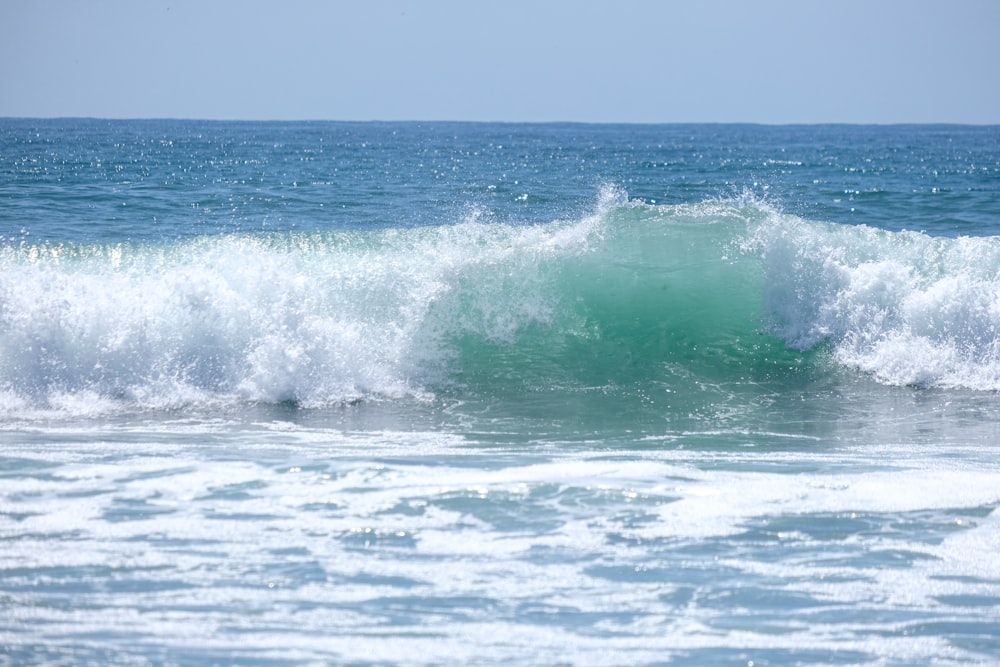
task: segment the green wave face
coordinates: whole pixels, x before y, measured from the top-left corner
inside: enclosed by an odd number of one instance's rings
[[[501,263],[469,272],[457,283],[455,292],[438,304],[435,315],[457,327],[446,337],[456,356],[449,375],[455,393],[484,402],[490,415],[533,411],[538,415],[596,424],[633,420],[637,428],[650,421],[697,429],[735,419],[791,387],[797,392],[819,372],[814,353],[794,350],[766,330],[764,272],[759,258],[744,248],[748,230],[772,214],[760,206],[710,204],[688,207],[654,207],[630,204],[613,207],[602,215],[578,242],[550,255],[534,247]],[[582,223],[547,229],[551,235],[581,231]]]

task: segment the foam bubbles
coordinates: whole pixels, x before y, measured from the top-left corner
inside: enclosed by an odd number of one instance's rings
[[[161,409],[215,401],[290,402],[306,405],[338,403],[370,397],[422,397],[447,369],[448,338],[458,330],[510,342],[524,326],[551,318],[551,305],[541,286],[545,263],[553,257],[585,250],[597,217],[574,222],[522,228],[470,222],[453,226],[328,234],[208,237],[177,244],[6,248],[0,261],[0,388],[8,398],[0,407],[8,416],[25,416],[33,410],[78,411],[73,402],[99,412],[117,405]]]
[[[1000,390],[1000,241],[996,238],[934,238],[921,233],[884,231],[871,228],[817,223],[775,213],[752,231],[748,247],[762,259],[766,277],[765,300],[772,330],[792,346],[803,350],[827,343],[838,361],[872,374],[879,381],[890,384],[970,388],[980,390]]]

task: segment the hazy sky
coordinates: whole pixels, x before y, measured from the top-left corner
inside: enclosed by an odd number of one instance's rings
[[[933,122],[1000,123],[1000,0],[729,0],[526,0],[363,0],[322,2],[318,0],[0,0],[0,116],[63,116],[257,119],[458,120],[633,122]]]

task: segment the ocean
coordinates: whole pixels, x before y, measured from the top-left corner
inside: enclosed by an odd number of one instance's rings
[[[998,665],[1000,654],[1000,127],[251,122],[0,119],[0,665],[837,665]]]

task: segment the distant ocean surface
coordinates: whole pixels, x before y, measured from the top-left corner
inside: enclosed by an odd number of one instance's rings
[[[0,119],[0,665],[837,665],[998,665],[1000,652],[1000,126],[804,126],[132,121]]]

